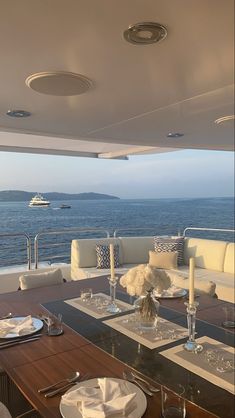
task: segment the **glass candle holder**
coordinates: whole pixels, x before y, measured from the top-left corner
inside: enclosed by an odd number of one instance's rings
[[[187,312],[188,332],[189,336],[188,340],[183,346],[184,349],[189,352],[196,353],[200,352],[203,350],[203,346],[195,341],[195,331],[196,317],[196,313],[197,307],[200,303],[196,302],[191,303],[185,302],[185,304],[187,307]]]
[[[110,304],[107,306],[106,311],[113,314],[121,312],[120,308],[117,306],[116,301],[116,286],[118,281],[118,277],[114,276],[116,277],[111,278],[111,277],[108,278],[110,287]]]

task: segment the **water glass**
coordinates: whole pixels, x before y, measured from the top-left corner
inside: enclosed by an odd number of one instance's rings
[[[50,336],[57,336],[63,334],[62,316],[63,315],[59,313],[58,315],[54,315],[54,317],[49,317],[47,323],[47,334]]]
[[[90,288],[85,288],[81,290],[81,299],[83,302],[90,303],[92,296],[92,289]]]
[[[185,399],[180,396],[184,394],[184,390],[183,386],[179,385],[177,389],[179,389],[179,391],[180,395],[179,395],[173,392],[169,389],[163,386],[161,386],[161,399],[162,417],[165,418],[185,418],[186,416]]]
[[[226,328],[235,328],[235,311],[234,306],[227,306],[229,307],[224,307],[223,310],[225,315],[225,319],[222,323],[222,326]]]

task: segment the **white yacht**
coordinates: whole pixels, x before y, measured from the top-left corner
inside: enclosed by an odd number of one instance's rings
[[[50,204],[50,202],[44,198],[41,194],[37,193],[31,200],[28,206],[31,207],[48,207]]]

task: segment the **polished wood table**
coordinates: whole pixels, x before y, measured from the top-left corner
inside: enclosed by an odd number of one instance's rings
[[[229,393],[190,372],[160,355],[161,349],[150,350],[116,331],[104,326],[102,322],[86,315],[64,303],[65,299],[72,298],[80,295],[81,288],[92,287],[93,292],[108,292],[108,282],[106,277],[66,283],[65,284],[0,295],[0,316],[10,311],[15,315],[23,315],[45,313],[46,309],[54,313],[62,312],[65,324],[63,335],[56,337],[49,337],[45,334],[38,341],[0,350],[0,363],[10,377],[33,406],[45,418],[56,418],[60,417],[59,407],[60,397],[46,399],[36,391],[41,387],[47,386],[67,376],[76,370],[80,371],[82,376],[88,373],[90,377],[114,376],[122,378],[122,372],[129,367],[134,368],[148,377],[151,382],[160,387],[160,383],[165,384],[173,389],[175,382],[183,383],[187,388],[186,404],[187,412],[187,418],[206,418],[216,416],[229,418],[233,416],[233,396]],[[201,296],[199,301],[198,318],[197,325],[199,329],[198,335],[209,335],[229,345],[233,344],[234,333],[223,329],[221,323],[224,314],[223,308],[227,303],[205,296]],[[161,301],[160,315],[175,322],[185,326],[186,322],[184,300],[179,299]],[[161,416],[161,396],[158,392],[153,398],[148,397],[148,406],[143,418],[156,418]],[[127,301],[127,296],[121,287],[117,297]]]

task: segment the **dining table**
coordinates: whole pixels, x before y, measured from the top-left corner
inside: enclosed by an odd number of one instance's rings
[[[60,408],[61,394],[47,399],[37,389],[48,386],[69,376],[75,371],[79,371],[81,378],[93,378],[110,377],[123,379],[123,371],[133,371],[159,389],[164,386],[175,392],[179,385],[184,388],[183,396],[186,401],[186,418],[205,418],[212,417],[229,418],[234,416],[234,394],[198,373],[187,368],[184,363],[177,363],[165,355],[171,348],[180,347],[187,341],[186,335],[180,339],[168,340],[165,345],[159,345],[154,348],[144,344],[142,339],[136,339],[127,332],[122,332],[112,321],[125,321],[125,315],[134,313],[133,304],[135,298],[128,295],[118,282],[116,290],[116,298],[129,308],[114,314],[92,316],[89,312],[89,307],[83,309],[67,302],[79,299],[83,288],[91,288],[93,294],[103,294],[109,298],[109,282],[107,276],[100,276],[96,278],[72,281],[66,283],[13,292],[0,295],[0,317],[9,312],[15,317],[31,316],[39,318],[43,316],[62,314],[64,334],[56,336],[48,336],[46,324],[42,329],[38,340],[0,350],[0,365],[24,396],[43,418],[61,418]],[[224,328],[222,324],[224,317],[224,309],[233,305],[225,301],[201,294],[197,299],[198,305],[196,316],[196,337],[200,338],[205,336],[229,347],[234,347],[234,328]],[[187,330],[186,296],[160,299],[159,317]],[[143,418],[161,418],[161,390],[147,397],[147,406]]]

